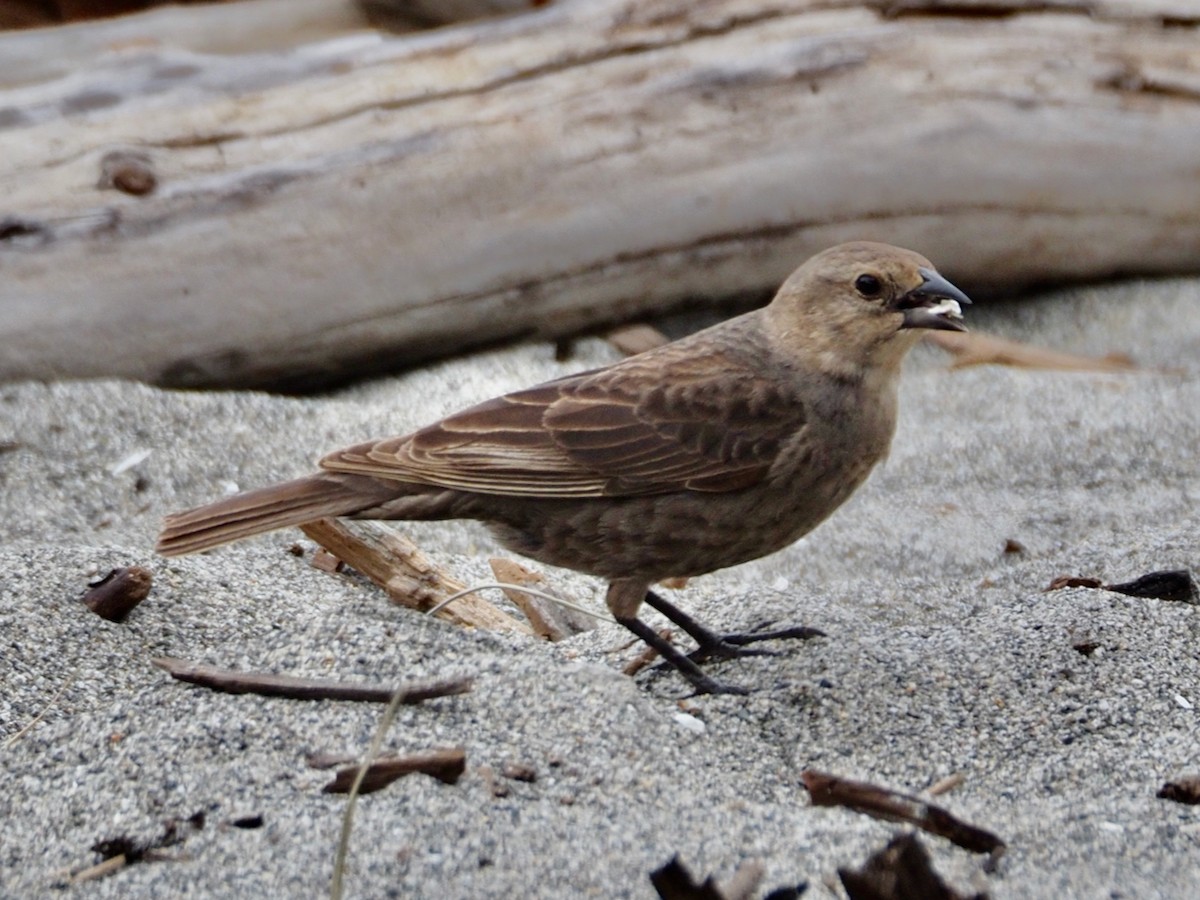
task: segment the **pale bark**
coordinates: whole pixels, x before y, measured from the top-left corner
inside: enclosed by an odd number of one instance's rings
[[[917,2],[826,0],[581,0],[515,16],[400,37],[352,31],[282,51],[239,48],[256,43],[227,24],[234,53],[180,49],[164,39],[83,41],[55,45],[55,32],[17,33],[0,40],[0,378],[121,375],[171,385],[314,384],[525,335],[555,336],[726,296],[767,291],[814,250],[859,236],[912,246],[970,290],[1012,290],[1035,282],[1200,270],[1200,17],[1192,0]],[[9,64],[34,39],[40,63]],[[112,185],[143,185],[153,176],[149,193],[126,193]]]

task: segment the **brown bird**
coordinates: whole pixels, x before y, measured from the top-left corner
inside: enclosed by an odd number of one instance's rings
[[[166,518],[157,551],[168,556],[195,552],[266,531],[330,516],[398,520],[476,519],[488,524],[501,544],[518,554],[608,579],[607,605],[617,621],[653,647],[701,692],[744,692],[711,678],[696,663],[699,658],[753,653],[744,645],[769,638],[809,636],[810,629],[720,637],[654,593],[650,586],[667,578],[699,575],[773,553],[805,535],[844,502],[886,454],[894,431],[900,363],[925,329],[962,330],[960,305],[971,301],[917,253],[882,244],[859,242],[837,246],[811,258],[787,279],[770,305],[604,368],[583,372],[489,400],[407,435],[360,444],[325,456],[318,474],[241,494]],[[664,614],[700,644],[690,656],[680,652],[636,616],[643,601]]]

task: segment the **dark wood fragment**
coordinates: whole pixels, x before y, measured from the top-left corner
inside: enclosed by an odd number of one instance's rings
[[[1200,595],[1188,569],[1151,572],[1129,582],[1104,585],[1104,589],[1130,596],[1176,602],[1195,603],[1200,602]]]
[[[838,875],[851,900],[967,900],[966,896],[947,885],[932,867],[930,858],[914,832],[896,837],[884,848],[872,855],[860,870],[839,868]],[[974,894],[969,900],[986,900],[986,894]]]
[[[537,773],[535,768],[531,765],[525,763],[513,762],[507,762],[501,766],[501,773],[504,777],[509,779],[529,783],[534,783],[537,779]]]
[[[662,900],[727,900],[717,887],[714,878],[710,876],[698,884],[676,855],[664,865],[650,873],[651,883]]]
[[[122,622],[134,608],[148,596],[153,582],[152,572],[145,568],[137,565],[114,569],[97,582],[92,583],[82,599],[84,603],[90,610],[108,621]]]
[[[466,693],[472,689],[472,679],[467,677],[453,678],[395,686],[350,683],[263,673],[250,673],[204,665],[168,657],[152,659],[154,665],[166,671],[174,678],[224,692],[237,694],[246,693],[303,700],[336,700],[389,703],[398,690],[402,695],[401,703],[414,704],[433,698]]]
[[[801,781],[809,793],[814,806],[839,806],[885,820],[911,824],[930,833],[946,838],[956,845],[972,852],[998,855],[1006,846],[999,837],[988,831],[961,821],[944,809],[914,796],[871,784],[842,778],[826,773],[809,769],[801,773]]]
[[[1200,805],[1200,774],[1183,776],[1170,782],[1165,783],[1155,796],[1161,799],[1166,799],[1183,804],[1194,805]]]
[[[1086,657],[1091,656],[1101,645],[1099,641],[1091,640],[1085,640],[1074,643],[1072,646],[1075,651]]]
[[[399,778],[417,772],[430,775],[448,784],[455,784],[465,769],[465,749],[460,747],[415,754],[377,759],[370,764],[358,790],[358,794],[367,794],[383,788]],[[323,788],[324,793],[348,793],[358,775],[360,765],[351,765],[338,770],[335,779]]]

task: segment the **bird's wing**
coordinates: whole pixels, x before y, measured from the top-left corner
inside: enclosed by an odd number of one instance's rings
[[[324,468],[494,495],[555,498],[645,495],[689,490],[719,492],[748,487],[765,477],[785,441],[804,427],[804,409],[794,394],[715,349],[699,356],[670,354],[631,358],[609,368],[565,378],[485,402],[406,436],[367,443],[333,453],[320,462]]]

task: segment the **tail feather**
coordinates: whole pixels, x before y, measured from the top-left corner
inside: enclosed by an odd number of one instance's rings
[[[156,549],[163,556],[176,556],[198,552],[261,533],[326,517],[347,515],[377,505],[383,496],[379,482],[369,478],[332,474],[315,475],[235,495],[204,506],[166,516]]]

